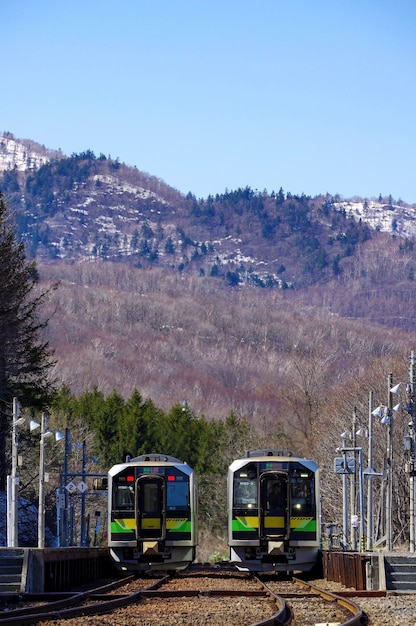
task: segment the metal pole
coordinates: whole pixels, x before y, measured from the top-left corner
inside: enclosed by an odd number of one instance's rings
[[[368,467],[369,471],[368,478],[367,505],[367,550],[372,550],[374,541],[374,514],[373,507],[374,509],[373,496],[373,477],[371,473],[374,470],[373,465],[374,461],[373,454],[373,417],[372,412],[374,408],[374,394],[371,390],[369,397],[369,409],[368,432]]]
[[[80,546],[85,547],[87,543],[86,539],[87,535],[86,522],[85,514],[86,510],[86,500],[85,491],[81,491],[81,518],[80,541]],[[86,477],[86,464],[87,460],[86,447],[86,443],[84,440],[83,444],[82,467],[82,482],[85,483]]]
[[[65,436],[64,468],[62,475],[61,476],[61,489],[64,496],[64,507],[61,512],[60,539],[60,547],[68,547],[69,543],[68,531],[69,519],[69,494],[67,489],[66,489],[68,477],[69,457],[71,447],[70,438],[70,431],[66,427]]]
[[[359,502],[360,528],[360,538],[359,543],[361,552],[365,552],[365,535],[364,504],[364,485],[363,462],[363,453],[362,448],[358,448],[359,468],[359,488],[360,498]]]
[[[351,498],[351,518],[357,514],[356,493],[357,495],[357,476],[356,451],[356,437],[357,415],[357,410],[354,406],[353,415],[351,445],[353,449],[354,461],[354,472],[352,477]],[[351,549],[355,552],[357,549],[357,529],[355,526],[351,526]]]
[[[409,522],[410,526],[409,531],[409,535],[410,543],[409,548],[410,552],[415,552],[415,536],[416,532],[415,523],[415,482],[416,448],[416,372],[416,365],[414,352],[412,350],[411,354],[410,371],[409,369],[410,378],[410,404],[411,426],[411,444],[410,457],[409,480],[409,508]]]
[[[45,538],[45,493],[44,489],[45,477],[45,447],[47,424],[47,418],[46,413],[42,413],[41,422],[40,449],[39,472],[39,489],[38,512],[38,548],[44,548]]]
[[[393,378],[392,374],[389,374],[388,379],[388,417],[389,419],[387,431],[387,445],[386,456],[388,480],[386,499],[386,549],[391,552],[393,548],[393,521],[392,516],[393,494],[393,424],[393,405],[391,389],[393,385]]]
[[[348,502],[348,476],[345,471],[342,476],[343,498],[343,533],[346,550],[349,546],[349,525]],[[347,462],[347,453],[343,451],[344,465],[345,470],[348,467]],[[347,440],[343,439],[343,448],[347,447],[346,446],[346,441]]]
[[[8,531],[8,547],[18,547],[18,484],[19,480],[17,475],[18,455],[17,421],[19,417],[20,409],[18,400],[15,396],[13,399],[12,424],[12,464],[10,481],[8,481],[8,485],[10,488],[10,502],[8,502],[10,509],[8,517],[9,522]]]

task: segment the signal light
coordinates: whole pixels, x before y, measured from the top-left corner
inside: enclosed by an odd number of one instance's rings
[[[106,491],[108,488],[108,478],[106,477],[101,477],[103,478],[98,478],[94,479],[93,484],[94,491],[95,490]]]

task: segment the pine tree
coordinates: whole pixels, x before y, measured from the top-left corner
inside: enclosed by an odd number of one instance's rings
[[[17,240],[15,226],[0,191],[0,398],[4,408],[4,402],[11,403],[13,396],[17,397],[22,405],[44,407],[52,389],[48,376],[49,369],[52,365],[52,352],[47,342],[43,341],[41,335],[48,321],[40,321],[40,309],[49,292],[38,293],[35,288],[39,279],[35,263],[27,261],[23,243]],[[0,489],[4,487],[6,439],[10,424],[10,416],[3,408],[0,412]]]

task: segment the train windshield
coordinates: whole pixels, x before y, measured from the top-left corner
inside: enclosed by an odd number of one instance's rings
[[[112,505],[114,510],[125,511],[134,510],[134,473],[129,469],[122,472],[118,475],[114,477],[113,486],[113,500]]]
[[[257,471],[254,465],[249,465],[236,472],[234,478],[234,497],[233,506],[237,508],[258,508],[258,502],[257,477]]]
[[[303,468],[301,471],[295,471],[291,478],[291,507],[293,516],[315,516],[315,487],[314,474],[308,470]]]
[[[118,510],[130,510],[134,508],[133,488],[128,486],[122,485],[117,485],[115,492],[115,498],[114,508]]]
[[[190,504],[189,499],[189,479],[181,476],[179,477],[175,477],[175,480],[167,480],[166,499],[167,511],[187,510]]]

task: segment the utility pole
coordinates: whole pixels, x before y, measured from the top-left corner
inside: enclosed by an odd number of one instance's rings
[[[343,509],[343,534],[345,546],[345,550],[349,548],[350,539],[349,534],[349,525],[348,502],[348,477],[347,470],[348,464],[347,453],[343,450],[346,446],[346,440],[347,439],[343,438],[343,446],[341,450],[343,454],[343,459],[344,471],[342,475]]]
[[[386,457],[388,481],[386,499],[386,547],[387,551],[392,551],[393,547],[393,518],[392,514],[393,498],[393,403],[392,392],[393,378],[392,374],[389,374],[388,379],[388,412],[387,435],[387,444]]]
[[[7,500],[8,508],[7,521],[8,519],[7,530],[7,543],[8,547],[18,547],[18,485],[19,479],[17,475],[18,457],[18,441],[17,432],[20,409],[18,400],[15,396],[13,399],[12,420],[12,461],[11,474],[8,478],[7,484],[8,488],[8,495]]]
[[[85,547],[87,544],[86,514],[86,498],[85,489],[81,493],[81,512],[80,514],[81,518],[80,539],[80,543],[81,547]],[[86,443],[84,439],[82,450],[82,483],[85,484],[86,478],[86,472],[87,454]]]
[[[45,544],[45,447],[47,438],[48,438],[54,434],[47,430],[47,417],[46,413],[42,413],[41,422],[40,449],[39,472],[39,486],[38,509],[38,548],[44,548]]]
[[[412,350],[411,355],[409,374],[410,383],[407,387],[408,401],[407,410],[411,417],[409,424],[410,436],[407,438],[408,442],[407,448],[410,454],[410,461],[407,465],[409,476],[409,536],[410,544],[409,546],[410,552],[415,552],[415,487],[416,465],[416,365],[414,352]]]
[[[357,474],[356,451],[357,418],[357,410],[355,406],[353,410],[353,415],[351,439],[351,445],[353,450],[354,460],[354,472],[352,478],[352,482],[350,496],[351,522],[351,549],[356,552],[357,548],[357,504],[356,500],[357,494]]]
[[[65,436],[64,467],[61,476],[59,492],[60,503],[59,504],[59,547],[68,547],[69,543],[68,531],[69,521],[69,493],[66,488],[69,468],[69,456],[71,447],[70,432],[66,427]]]
[[[374,541],[374,525],[373,510],[374,506],[373,499],[373,477],[374,469],[373,465],[374,461],[373,446],[373,414],[372,414],[374,407],[374,392],[371,390],[369,397],[369,409],[368,432],[368,474],[367,478],[368,482],[367,501],[367,550],[372,550]]]

